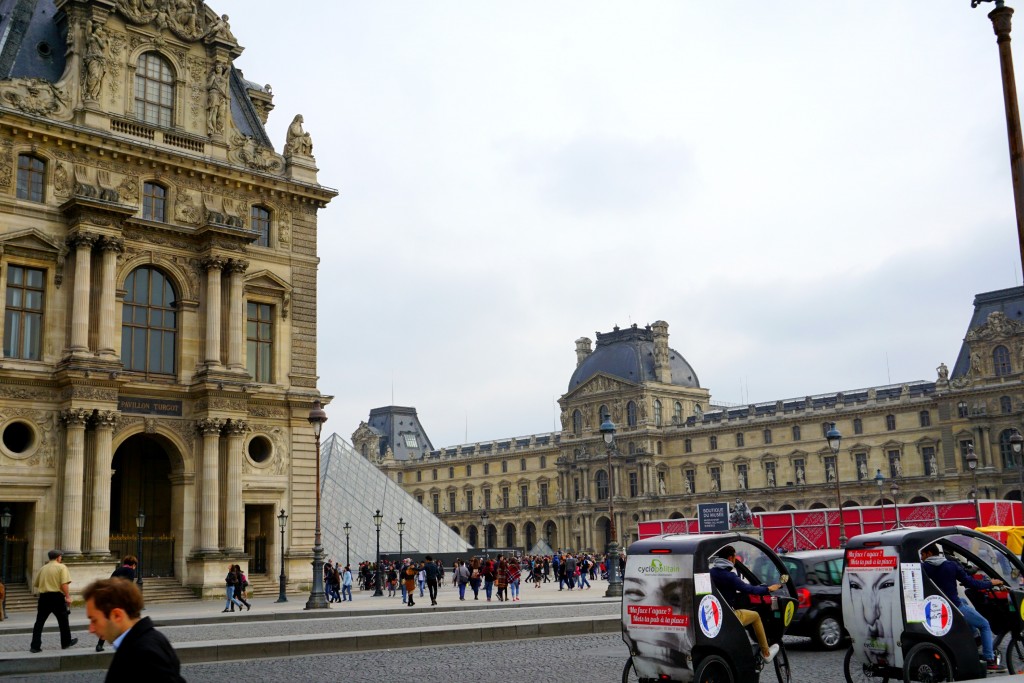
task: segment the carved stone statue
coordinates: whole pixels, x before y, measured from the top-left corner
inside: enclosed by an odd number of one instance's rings
[[[300,114],[295,116],[287,131],[287,137],[284,152],[287,155],[311,157],[313,148],[310,135],[303,130],[303,116]]]
[[[929,457],[929,461],[930,475],[933,476],[937,476],[937,464],[935,456],[933,452]]]
[[[220,40],[232,43],[237,42],[230,29],[229,20],[228,15],[224,14],[210,23],[209,27],[204,38],[205,43],[210,43],[216,40]]]
[[[208,99],[207,110],[208,133],[212,134],[224,132],[229,92],[227,65],[221,61],[217,61],[209,73],[207,84]]]
[[[665,480],[663,476],[659,476],[658,484],[659,494],[663,496],[666,494],[666,487]]]
[[[732,510],[729,515],[731,527],[740,527],[752,525],[753,519],[752,513],[748,505],[737,497]]]
[[[938,382],[947,382],[949,374],[948,368],[945,363],[940,363],[937,369]]]
[[[693,493],[693,488],[692,483],[688,475],[685,479],[685,491],[688,495]]]
[[[826,478],[828,483],[835,483],[835,473],[833,465],[831,463],[826,466]]]
[[[767,476],[766,478],[768,487],[774,488],[776,485],[775,473],[773,469],[769,469],[767,472]]]
[[[796,484],[801,485],[805,484],[804,467],[801,465],[796,468]]]
[[[716,477],[712,477],[711,480],[711,486],[710,491],[715,492],[719,491],[719,485],[718,480]]]
[[[902,467],[900,458],[895,458],[893,461],[893,469],[895,477],[902,477]]]
[[[862,462],[858,465],[859,480],[865,480],[868,476],[868,472],[866,463]]]
[[[982,374],[983,369],[982,362],[981,354],[976,351],[971,354],[971,374],[976,376]]]
[[[108,40],[102,25],[87,22],[87,31],[86,49],[84,58],[85,70],[84,89],[85,99],[95,101],[100,99],[102,88],[102,82],[106,72],[106,55]]]
[[[738,477],[739,488],[742,490],[747,490],[747,475],[745,471],[740,471]]]

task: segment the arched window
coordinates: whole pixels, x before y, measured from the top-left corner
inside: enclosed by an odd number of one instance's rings
[[[37,202],[44,202],[44,185],[46,164],[44,160],[29,154],[18,154],[16,198]]]
[[[957,405],[957,411],[958,417],[963,418],[968,417],[969,414],[968,405],[965,401],[960,401]]]
[[[607,500],[609,493],[609,486],[608,475],[606,471],[602,469],[597,471],[595,478],[597,493],[597,500]]]
[[[999,398],[1000,404],[1000,410],[1002,414],[1009,414],[1013,412],[1012,401],[1009,396],[1003,396]]]
[[[177,299],[172,283],[161,271],[147,267],[141,267],[129,274],[124,285],[125,293],[122,318],[122,361],[126,370],[160,374],[174,374],[177,324]]]
[[[610,411],[606,405],[601,405],[599,409],[599,425],[606,421],[610,421]]]
[[[143,203],[142,218],[148,220],[159,222],[166,222],[166,190],[162,185],[151,182],[145,182],[143,185]]]
[[[1016,468],[1015,457],[1011,444],[1010,439],[1014,432],[1011,428],[1001,432],[999,436],[999,447],[1004,469],[1012,469]]]
[[[515,527],[511,524],[507,524],[505,527],[505,548],[512,548],[516,547],[515,538]]]
[[[141,55],[136,66],[134,98],[135,102],[135,117],[145,122],[163,127],[171,127],[174,121],[173,113],[174,105],[174,75],[167,61],[156,52],[148,52]]]
[[[1012,369],[1009,350],[1004,345],[998,345],[993,351],[994,372],[996,376],[1002,376],[1011,374]]]
[[[683,420],[682,421],[682,416],[683,408],[681,402],[675,401],[673,409],[673,422],[676,424],[681,424]]]
[[[578,410],[574,410],[572,418],[572,426],[573,434],[577,436],[581,435],[582,431],[582,424],[583,424],[581,411],[577,409]]]
[[[270,211],[263,207],[254,205],[251,209],[251,229],[258,236],[255,243],[257,246],[270,247]]]
[[[637,405],[634,401],[630,401],[627,405],[627,422],[628,426],[633,427],[637,426]]]
[[[655,426],[662,426],[662,405],[659,399],[655,399],[653,406],[653,409]]]

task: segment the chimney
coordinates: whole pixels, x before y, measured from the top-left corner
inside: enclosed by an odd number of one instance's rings
[[[580,337],[576,342],[577,367],[579,367],[592,352],[591,341],[588,337]]]
[[[654,355],[654,364],[655,376],[658,382],[668,384],[672,381],[669,351],[668,340],[668,324],[664,321],[657,321],[651,326],[653,331]]]

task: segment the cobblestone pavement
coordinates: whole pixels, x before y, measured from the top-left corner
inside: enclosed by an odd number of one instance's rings
[[[539,683],[579,679],[588,683],[618,683],[627,652],[620,636],[610,634],[468,644],[462,647],[417,648],[278,659],[244,660],[245,646],[240,644],[237,651],[241,661],[212,664],[196,664],[183,667],[183,676],[191,683],[221,683],[229,680],[255,682],[343,681],[347,683],[378,683],[383,680],[424,681],[497,681],[511,678]],[[786,638],[795,683],[829,683],[842,681],[843,650],[827,653],[814,650],[806,639]],[[53,681],[62,683],[97,682],[103,680],[103,671],[6,679],[20,682]],[[771,683],[776,679],[767,672],[760,681]]]

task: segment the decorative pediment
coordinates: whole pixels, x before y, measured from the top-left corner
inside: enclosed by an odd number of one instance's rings
[[[72,115],[70,97],[64,88],[43,79],[35,78],[16,78],[0,83],[0,99],[3,103],[27,114],[45,117],[57,120],[69,120]]]
[[[65,258],[67,251],[63,244],[36,229],[32,228],[4,234],[0,237],[0,255],[10,255],[39,260],[49,261],[55,264],[54,282],[58,288],[62,285]]]
[[[283,170],[284,166],[284,158],[278,155],[270,148],[259,144],[253,136],[240,134],[233,134],[230,139],[229,156],[230,160],[254,170],[276,172]]]
[[[235,47],[235,51],[238,55],[242,51],[231,31],[227,15],[218,15],[202,3],[184,2],[177,0],[116,0],[115,6],[118,13],[132,24],[144,26],[152,24],[159,30],[168,30],[179,39],[188,42],[202,41],[208,44],[218,42]]]
[[[976,341],[993,341],[1006,339],[1011,337],[1024,335],[1024,323],[1009,319],[1002,311],[993,311],[988,317],[984,324],[968,332],[965,339],[968,343]]]
[[[265,296],[282,301],[281,311],[282,319],[287,319],[289,310],[292,291],[292,285],[269,270],[261,270],[248,274],[244,282],[245,291],[252,294]]]
[[[634,391],[639,388],[639,384],[629,382],[605,373],[597,373],[577,388],[563,396],[563,400],[567,401],[597,394],[607,394],[625,391]]]

